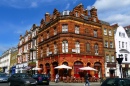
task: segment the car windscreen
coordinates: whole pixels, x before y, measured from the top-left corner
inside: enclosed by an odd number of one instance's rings
[[[7,74],[0,74],[0,77],[7,77]]]
[[[20,77],[23,78],[31,78],[31,75],[27,74],[21,74]]]

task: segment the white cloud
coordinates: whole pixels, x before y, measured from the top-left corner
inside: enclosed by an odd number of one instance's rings
[[[112,24],[113,23],[118,23],[119,25],[126,26],[130,24],[130,23],[127,22],[130,20],[130,10],[129,12],[130,8],[130,0],[96,0],[96,2],[92,5],[96,7],[98,11],[99,19],[106,21]]]
[[[65,8],[66,9],[68,9],[70,7],[70,3],[68,3]]]
[[[44,3],[44,4],[53,2],[56,0],[0,0],[0,5],[2,5],[16,8],[33,8],[38,6]]]

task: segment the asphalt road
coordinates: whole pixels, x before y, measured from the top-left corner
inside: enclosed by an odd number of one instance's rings
[[[84,86],[84,83],[66,83],[60,82],[58,83],[52,82],[51,81],[49,86]],[[90,82],[90,86],[100,86],[100,83],[98,82]],[[0,83],[0,86],[8,86],[8,83]],[[36,85],[39,86],[43,86],[43,85]],[[44,86],[47,86],[45,84]]]

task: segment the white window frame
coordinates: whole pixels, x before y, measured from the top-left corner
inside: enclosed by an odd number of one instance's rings
[[[79,26],[75,26],[75,33],[78,34],[79,34]]]
[[[75,48],[76,52],[74,53],[80,53],[80,43],[78,42],[75,43]]]
[[[112,56],[111,57],[112,62],[115,62],[115,58],[116,57]]]
[[[113,48],[113,42],[110,42],[110,48]]]
[[[105,41],[104,46],[104,47],[108,48],[108,41]]]
[[[49,47],[47,47],[46,54],[48,57],[49,55]]]
[[[54,54],[57,54],[57,44],[54,44]]]
[[[68,41],[63,41],[62,44],[62,52],[64,53],[68,53]]]
[[[63,24],[62,27],[62,32],[64,33],[68,32],[68,25],[67,24]]]
[[[54,35],[57,35],[57,30],[58,29],[54,28]]]
[[[106,55],[106,62],[110,62],[110,60],[109,55]]]
[[[107,30],[108,29],[104,28],[104,35],[107,35]]]
[[[112,32],[113,31],[109,30],[109,36],[112,36]]]
[[[98,31],[94,30],[94,37],[97,37],[97,32]]]
[[[98,44],[96,44],[94,45],[95,55],[98,55]]]

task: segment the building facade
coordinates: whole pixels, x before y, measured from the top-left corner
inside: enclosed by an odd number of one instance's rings
[[[18,46],[18,50],[17,61],[16,70],[17,68],[16,73],[19,72],[33,72],[28,70],[31,69],[34,67],[36,67],[37,63],[38,65],[37,60],[37,39],[38,31],[39,27],[37,26],[35,25],[37,24],[33,24],[32,29],[31,27],[30,31],[26,31],[25,35],[23,37],[21,34],[20,39]]]
[[[90,10],[84,10],[83,5],[81,4],[77,5],[72,11],[63,11],[61,14],[58,10],[54,9],[53,14],[51,15],[48,13],[45,14],[45,20],[43,19],[42,18],[38,36],[38,66],[42,68],[41,72],[51,73],[51,79],[54,80],[54,77],[56,73],[59,73],[61,77],[62,76],[66,75],[79,76],[83,77],[83,71],[79,70],[80,67],[89,66],[97,69],[99,71],[93,72],[95,71],[88,71],[91,76],[102,77],[102,76],[104,73],[104,60],[103,43],[102,30],[101,25],[98,19],[97,13],[97,9],[94,7],[89,11]],[[72,70],[59,70],[53,68],[57,66],[62,64],[64,64],[72,67]]]
[[[12,47],[14,48],[11,48],[4,52],[0,58],[0,68],[2,68],[2,72],[6,73],[10,73],[10,62],[12,51],[13,51],[17,48]]]
[[[104,52],[104,56],[105,66],[104,64],[105,68],[105,77],[113,77],[117,76],[116,71],[115,73],[116,69],[116,60],[115,49],[115,45],[114,34],[115,28],[111,26],[110,25],[109,23],[104,21],[100,21],[102,25],[103,40]]]
[[[120,72],[119,65],[117,62],[117,76],[118,74],[120,78],[121,76],[122,75],[122,77],[126,77],[126,76],[130,75],[130,68],[129,70],[130,65],[128,64],[130,64],[130,60],[129,55],[130,57],[129,51],[130,53],[130,47],[129,49],[130,45],[129,46],[130,42],[130,41],[127,34],[126,33],[125,29],[121,26],[119,26],[119,28],[118,26],[115,34],[115,38],[116,52],[116,57],[119,58],[123,58],[121,72],[122,70],[122,74]]]
[[[11,52],[10,63],[10,68],[9,66],[10,72],[9,70],[10,74],[14,74],[16,70],[17,59],[18,49],[17,48],[13,48]]]

